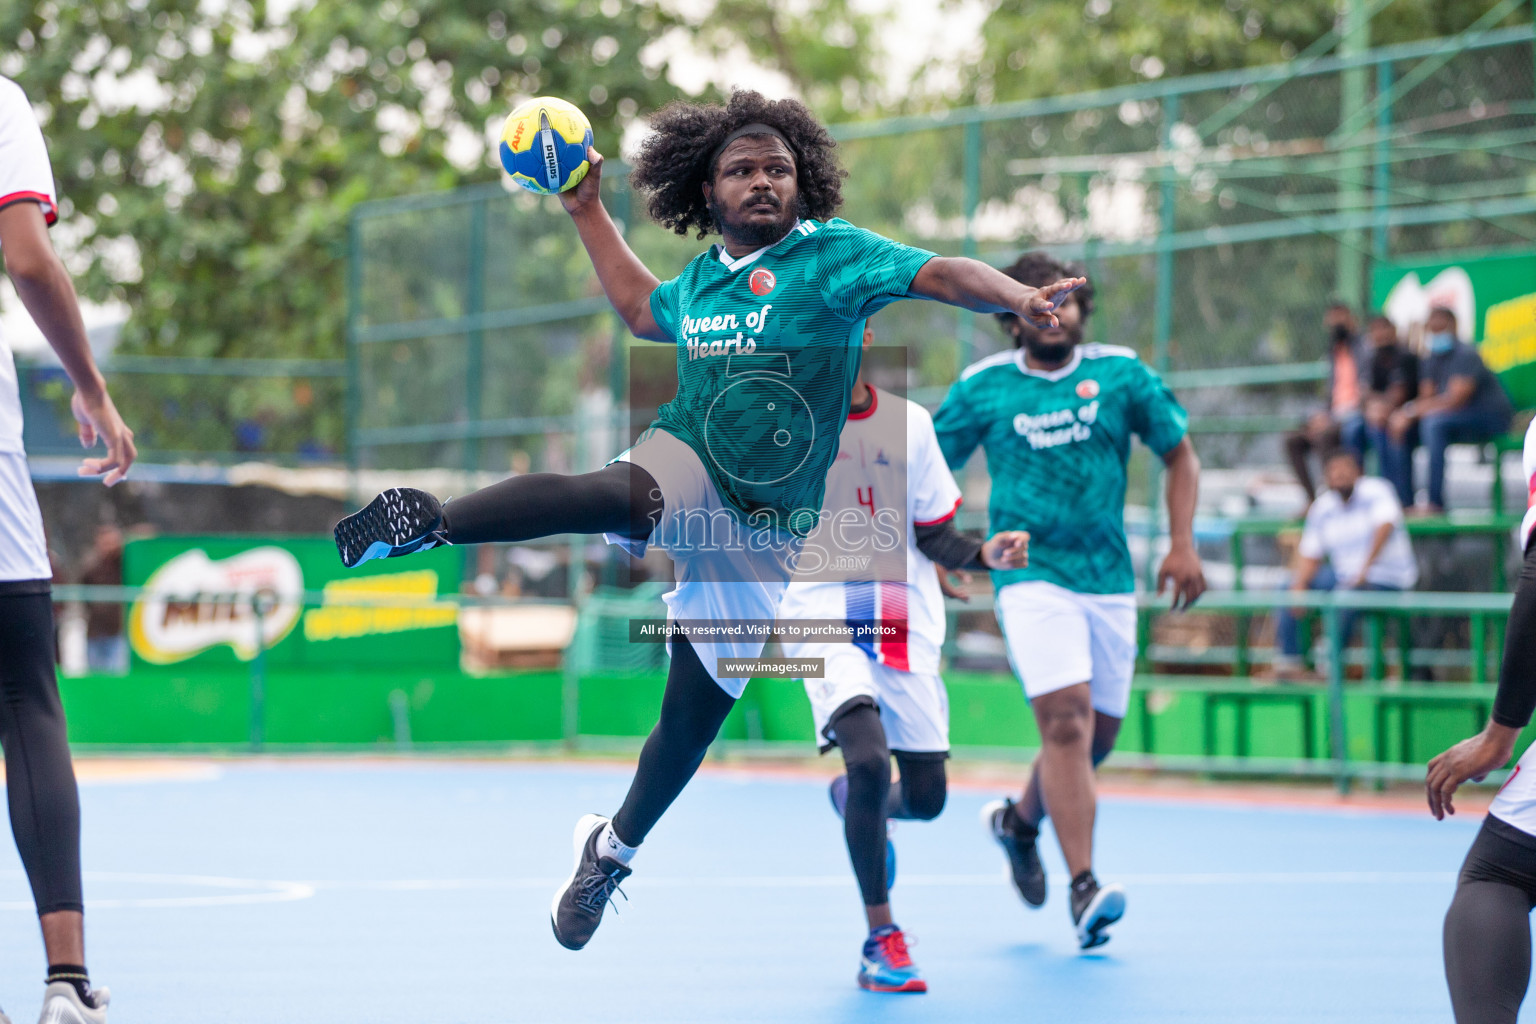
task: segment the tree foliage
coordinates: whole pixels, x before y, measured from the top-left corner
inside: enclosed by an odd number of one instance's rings
[[[483,137],[518,98],[547,93],[573,98],[589,113],[601,143],[612,143],[631,120],[671,96],[660,69],[643,64],[639,51],[672,22],[663,10],[612,0],[368,0],[323,0],[282,13],[264,0],[115,0],[86,4],[50,2],[0,6],[0,71],[15,78],[42,112],[65,219],[64,232],[83,293],[93,300],[120,299],[131,309],[119,352],[209,357],[341,357],[344,348],[347,219],[358,202],[498,179]],[[340,437],[341,401],[286,382],[200,378],[137,388],[126,409],[154,443],[218,451],[245,443],[231,434],[235,422],[257,425],[264,447],[290,451],[311,438],[333,445]]]

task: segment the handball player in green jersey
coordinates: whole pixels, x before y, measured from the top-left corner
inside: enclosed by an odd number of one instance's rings
[[[860,363],[864,320],[899,298],[928,298],[983,312],[1007,313],[1050,327],[1057,302],[1086,281],[1076,278],[1027,286],[978,261],[936,257],[835,219],[842,177],[831,137],[803,105],[741,90],[724,106],[674,103],[655,115],[631,177],[655,220],[678,233],[723,236],[672,280],[662,282],[634,255],[600,201],[602,156],[590,149],[591,170],[578,187],[561,195],[608,298],[634,335],[676,347],[678,391],[635,445],[602,470],[584,475],[526,474],[442,505],[430,493],[404,488],[389,490],[336,527],[337,546],[348,566],[448,543],[514,542],[561,533],[601,533],[637,554],[653,543],[671,555],[678,584],[668,596],[671,664],[658,723],[644,745],[632,786],[615,816],[583,816],[574,834],[574,870],[555,895],[550,916],[557,941],[574,950],[588,943],[641,842],[691,778],[747,680],[720,674],[720,660],[759,656],[764,639],[743,636],[721,643],[708,627],[774,619],[802,539],[815,527]]]
[[[968,366],[933,418],[940,444],[952,469],[961,467],[979,445],[985,451],[991,482],[990,531],[1025,530],[1032,537],[1029,567],[993,573],[997,609],[1011,663],[1021,679],[1041,734],[1042,748],[1021,799],[987,805],[983,818],[1008,856],[1016,888],[1027,904],[1038,908],[1046,898],[1045,877],[1036,846],[1038,828],[1049,812],[1071,877],[1070,909],[1081,947],[1086,949],[1109,941],[1106,931],[1124,912],[1125,894],[1118,885],[1098,886],[1091,867],[1096,802],[1094,769],[1110,753],[1127,709],[1137,647],[1134,575],[1124,529],[1126,462],[1134,433],[1166,464],[1171,547],[1158,572],[1159,593],[1171,585],[1176,609],[1194,602],[1206,587],[1192,532],[1200,465],[1187,435],[1187,416],[1167,387],[1129,348],[1082,343],[1085,322],[1092,308],[1092,288],[1081,288],[1057,303],[1057,323],[1044,326],[1007,313],[998,316],[1016,347]],[[1071,271],[1043,252],[1027,253],[1003,273],[1025,285],[1051,282]]]

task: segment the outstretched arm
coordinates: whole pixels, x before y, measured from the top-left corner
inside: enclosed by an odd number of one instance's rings
[[[651,310],[649,298],[660,282],[629,247],[601,202],[600,181],[603,158],[594,148],[588,147],[590,168],[586,176],[575,188],[560,194],[561,202],[572,217],[607,297],[635,337],[656,341],[674,341],[658,324]]]
[[[0,208],[0,244],[6,269],[25,307],[56,353],[76,389],[70,405],[78,424],[82,446],[89,448],[100,438],[108,449],[105,457],[85,458],[79,471],[81,476],[101,476],[108,487],[122,481],[136,457],[132,431],[122,422],[90,350],[73,284],[48,237],[45,217],[39,204],[22,200]]]
[[[1042,328],[1059,325],[1054,313],[1056,306],[1068,293],[1087,283],[1085,278],[1068,278],[1040,288],[1024,285],[982,262],[974,259],[936,257],[925,263],[913,280],[909,294],[950,304],[981,313],[1013,313]]]

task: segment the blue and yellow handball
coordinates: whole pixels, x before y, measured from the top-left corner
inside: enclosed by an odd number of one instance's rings
[[[517,184],[535,193],[550,195],[566,191],[578,185],[591,168],[586,154],[593,141],[592,126],[580,109],[565,100],[548,96],[535,98],[518,106],[507,118],[500,137],[499,153],[502,166]]]

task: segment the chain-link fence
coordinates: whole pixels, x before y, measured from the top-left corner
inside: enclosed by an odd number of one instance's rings
[[[844,215],[864,227],[947,254],[972,254],[999,264],[1034,246],[1086,264],[1098,292],[1090,339],[1131,346],[1170,375],[1204,430],[1221,435],[1202,446],[1209,464],[1237,464],[1254,456],[1249,442],[1292,420],[1324,374],[1320,313],[1333,294],[1365,307],[1372,267],[1413,254],[1536,246],[1536,91],[1531,26],[1483,31],[1510,12],[1507,0],[1464,35],[1341,56],[1305,55],[1286,65],[1178,79],[1086,94],[837,127],[841,158],[848,171]],[[605,304],[578,241],[556,202],[488,186],[449,194],[364,205],[353,225],[350,346],[351,452],[362,466],[579,469],[592,466],[628,442],[622,414],[627,337]],[[876,320],[880,341],[912,347],[915,397],[935,402],[965,364],[1004,343],[986,318],[911,302]],[[701,243],[671,236],[645,221],[610,162],[610,204],[637,253],[662,277],[678,271]]]

